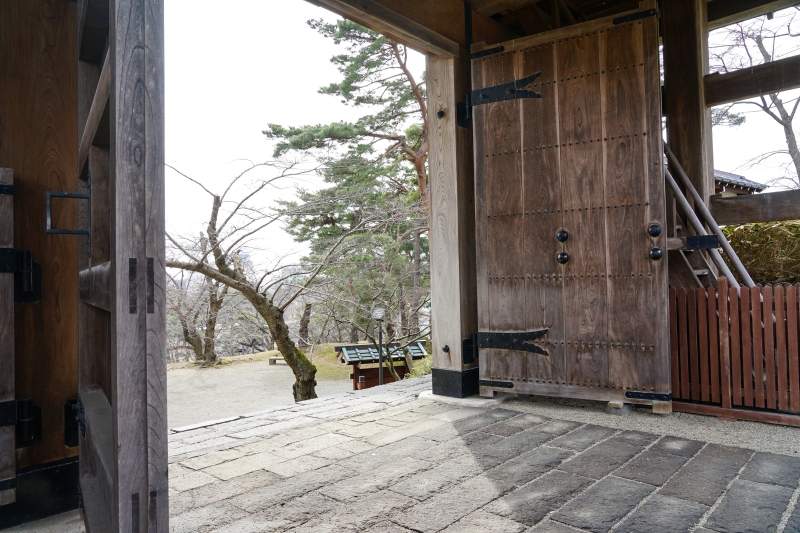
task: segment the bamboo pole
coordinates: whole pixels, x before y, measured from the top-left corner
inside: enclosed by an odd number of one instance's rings
[[[668,158],[674,167],[687,190],[692,196],[695,202],[697,210],[711,229],[717,236],[722,247],[728,257],[747,287],[755,287],[755,284],[738,256],[730,245],[726,237],[714,219],[707,206],[698,193],[668,145],[665,144],[665,150]]]
[[[675,193],[675,197],[684,212],[697,233],[700,235],[709,235],[703,225],[681,191],[668,169],[665,169],[665,175],[668,183]],[[739,288],[739,285],[734,276],[725,262],[717,249],[709,249],[708,251],[713,260],[724,276],[728,278],[732,286]]]

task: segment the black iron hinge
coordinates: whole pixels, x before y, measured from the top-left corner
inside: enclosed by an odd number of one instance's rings
[[[537,330],[532,332],[509,333],[481,332],[473,333],[471,337],[463,340],[462,349],[462,360],[465,365],[470,364],[478,359],[478,349],[500,349],[529,352],[547,356],[550,354],[539,345],[536,341],[547,334],[549,330]]]
[[[612,21],[614,25],[618,25],[630,22],[647,18],[654,16],[658,16],[658,11],[655,9],[651,9],[643,11],[616,18]]]
[[[475,106],[511,100],[541,98],[541,94],[536,92],[524,89],[540,76],[540,72],[512,82],[476,90],[467,95],[464,103],[459,102],[457,106],[458,116],[458,124],[462,127],[467,127],[472,118],[472,110]]]
[[[85,424],[86,420],[85,409],[81,398],[78,394],[75,403],[71,405],[71,407],[75,415],[75,420],[80,428],[81,436],[85,438],[85,430],[86,428]]]
[[[42,274],[42,268],[40,263],[33,261],[32,252],[28,251],[18,250],[11,248],[0,248],[0,273],[14,273],[14,302],[36,302],[41,300]]]
[[[626,391],[624,395],[626,399],[652,400],[659,401],[668,402],[672,400],[671,393],[658,393],[646,392],[630,391]]]
[[[91,173],[87,174],[87,185],[88,193],[75,193],[51,191],[46,191],[46,233],[51,234],[80,235],[86,236],[87,240],[87,254],[91,256],[91,213],[92,209],[91,200]],[[88,200],[89,204],[87,212],[87,229],[68,229],[54,228],[52,218],[52,198]]]
[[[39,443],[42,439],[42,410],[40,406],[34,404],[32,398],[16,400],[16,449],[28,447]]]
[[[0,195],[13,195],[14,193],[14,186],[12,185],[0,185]]]

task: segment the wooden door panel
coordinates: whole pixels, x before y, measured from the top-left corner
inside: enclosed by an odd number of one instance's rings
[[[0,272],[0,402],[13,402],[15,398],[14,322],[14,272]],[[0,426],[0,483],[4,482],[13,484],[16,477],[15,443],[15,425]],[[14,213],[13,194],[0,194],[0,248],[14,249]],[[16,502],[16,489],[12,487],[0,489],[0,507]],[[13,187],[13,169],[0,168],[0,185]]]
[[[481,379],[512,382],[517,391],[609,399],[620,398],[625,390],[669,392],[669,358],[665,261],[652,261],[649,249],[663,246],[664,237],[650,237],[647,229],[652,223],[666,227],[659,137],[661,122],[656,18],[648,17],[616,25],[611,18],[533,36],[504,44],[504,51],[473,61],[473,89],[481,89],[541,73],[526,89],[541,93],[541,99],[523,99],[475,105],[476,202],[479,276],[479,328],[492,332],[549,331],[543,343],[548,355],[493,349],[480,351]],[[569,233],[566,242],[558,242],[555,234],[562,229]],[[569,255],[565,265],[556,260],[561,251]],[[481,393],[491,393],[488,384]]]

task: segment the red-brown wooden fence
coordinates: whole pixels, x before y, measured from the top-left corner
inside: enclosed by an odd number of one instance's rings
[[[781,285],[739,289],[729,288],[726,278],[720,278],[717,288],[670,289],[670,318],[672,390],[675,410],[738,418],[800,425],[800,285]]]

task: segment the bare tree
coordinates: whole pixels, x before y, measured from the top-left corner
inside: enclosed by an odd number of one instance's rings
[[[228,287],[209,278],[202,277],[201,286],[197,288],[192,275],[185,276],[182,270],[179,276],[169,276],[170,288],[167,295],[167,302],[170,309],[178,318],[181,328],[184,341],[193,349],[196,361],[201,362],[206,365],[211,365],[217,362],[216,344],[217,338],[217,323],[228,292]]]
[[[760,17],[720,29],[711,36],[714,43],[710,50],[712,70],[716,72],[728,72],[771,62],[797,52],[800,48],[800,7],[793,7],[771,16]],[[771,151],[752,160],[751,164],[761,163],[773,158],[781,159],[785,175],[775,181],[791,188],[800,188],[800,150],[794,126],[800,100],[797,94],[773,93],[726,107],[717,112],[718,123],[724,123],[733,116],[732,126],[742,124],[741,116],[724,112],[737,107],[755,107],[757,112],[762,112],[769,116],[781,127],[787,147]]]

